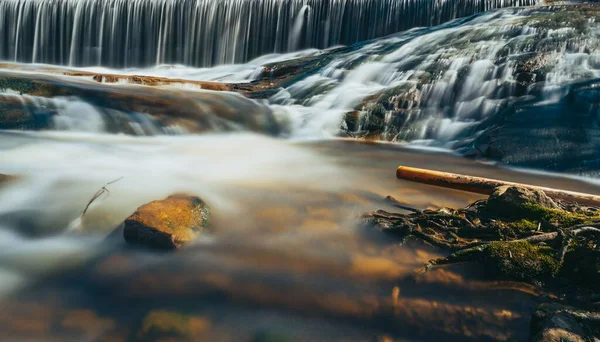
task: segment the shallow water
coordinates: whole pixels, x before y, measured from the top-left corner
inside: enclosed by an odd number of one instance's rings
[[[595,193],[600,193],[598,186],[577,180],[516,172],[455,157],[449,153],[418,150],[397,145],[336,140],[288,141],[247,134],[135,138],[125,136],[59,132],[32,133],[6,132],[0,135],[0,172],[20,176],[0,189],[0,225],[2,229],[0,260],[0,294],[2,301],[0,332],[9,339],[56,340],[136,339],[146,316],[164,310],[192,315],[201,329],[196,332],[199,340],[246,340],[272,334],[296,340],[325,339],[372,340],[386,336],[400,340],[467,339],[498,339],[521,340],[527,338],[529,318],[541,292],[529,285],[485,280],[476,266],[444,267],[422,274],[417,272],[424,263],[442,253],[413,240],[402,246],[395,238],[376,231],[369,231],[357,224],[359,215],[376,208],[395,210],[381,201],[387,194],[418,208],[460,207],[480,197],[476,195],[396,180],[395,169],[398,164],[451,171]],[[177,253],[161,254],[128,248],[120,235],[104,238],[140,204],[183,191],[205,198],[213,210],[215,231]],[[77,219],[90,197],[105,183],[123,176],[121,180],[108,186],[111,195],[94,203],[81,221]],[[393,296],[395,286],[400,294]]]

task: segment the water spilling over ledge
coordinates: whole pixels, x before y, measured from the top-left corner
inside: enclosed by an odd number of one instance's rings
[[[597,87],[600,77],[600,28],[596,18],[600,10],[596,3],[564,6],[539,6],[496,10],[453,21],[431,28],[420,28],[346,46],[323,50],[311,50],[281,55],[268,55],[244,64],[201,69],[182,66],[166,66],[121,69],[65,67],[3,63],[0,68],[34,73],[49,73],[61,75],[50,82],[52,91],[45,85],[34,85],[30,76],[0,73],[0,91],[13,93],[1,100],[7,104],[17,96],[27,95],[47,97],[75,96],[98,107],[108,107],[129,113],[122,117],[139,127],[138,113],[147,114],[164,122],[185,127],[198,121],[203,129],[185,129],[181,132],[195,133],[211,131],[193,112],[199,110],[187,101],[171,101],[172,105],[157,111],[153,106],[123,104],[116,106],[112,93],[121,97],[126,83],[150,86],[138,88],[145,93],[157,88],[174,99],[179,99],[181,88],[237,91],[260,102],[244,101],[231,94],[203,94],[203,101],[209,104],[211,97],[229,101],[240,107],[227,106],[228,114],[222,117],[235,116],[240,129],[257,130],[240,119],[249,116],[244,106],[249,106],[255,118],[275,117],[282,128],[268,131],[298,138],[310,138],[341,135],[371,139],[401,141],[447,148],[516,165],[556,171],[593,174],[598,170]],[[67,114],[58,120],[68,121],[70,106],[38,101],[37,112]],[[28,128],[13,121],[0,111],[0,128]],[[140,134],[161,134],[174,132],[161,124],[157,129],[138,130]],[[181,116],[182,111],[191,121],[164,119]],[[73,121],[71,126],[78,130],[85,128]],[[226,107],[209,105],[215,110],[222,111]],[[100,89],[105,95],[95,94]]]
[[[433,26],[449,20],[500,7],[535,5],[539,0],[224,0],[220,1],[208,0],[113,0],[107,1],[85,0],[5,0],[0,3],[0,60],[69,65],[99,65],[115,67],[145,66],[166,63],[204,66],[245,61],[267,53],[293,51],[310,47],[323,48],[370,39],[418,26]]]

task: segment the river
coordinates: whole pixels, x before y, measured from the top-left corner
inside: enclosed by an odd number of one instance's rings
[[[428,259],[441,255],[439,251],[412,240],[401,246],[395,238],[363,227],[356,223],[361,214],[374,209],[394,210],[382,201],[389,194],[416,208],[461,207],[480,196],[395,179],[395,168],[401,164],[596,193],[599,186],[577,179],[520,172],[476,162],[446,152],[426,151],[396,144],[359,142],[344,140],[289,141],[248,134],[145,138],[70,132],[22,133],[2,133],[0,155],[2,172],[17,175],[21,178],[2,187],[0,194],[0,218],[3,225],[0,256],[3,336],[10,339],[63,340],[133,338],[150,312],[183,312],[209,325],[200,335],[209,340],[237,340],[272,334],[294,340],[339,339],[364,340],[388,336],[405,340],[444,339],[526,339],[530,315],[542,293],[529,285],[485,280],[477,266],[444,267],[422,274],[416,272]],[[173,255],[127,248],[121,236],[105,237],[140,204],[182,191],[203,197],[214,211],[214,232]],[[105,184],[121,177],[119,181],[107,186],[111,193],[93,204],[82,221],[77,220],[90,197]],[[394,300],[393,288],[400,288],[400,296]]]
[[[0,5],[0,173],[11,177],[0,184],[0,339],[11,341],[144,341],[157,327],[199,341],[341,341],[528,340],[532,313],[539,302],[555,295],[531,284],[487,279],[480,265],[468,264],[437,267],[423,273],[424,263],[447,253],[415,240],[404,240],[361,224],[361,215],[377,209],[406,213],[383,201],[388,195],[415,209],[461,208],[483,196],[395,179],[396,167],[403,165],[599,194],[600,146],[598,87],[600,76],[600,27],[596,19],[600,5],[539,7],[536,1],[465,0],[443,1],[399,0],[331,1],[75,0],[5,0]],[[127,246],[118,226],[141,205],[176,193],[200,196],[212,208],[211,231],[177,252],[167,253]],[[102,188],[107,190],[81,215],[92,197]]]

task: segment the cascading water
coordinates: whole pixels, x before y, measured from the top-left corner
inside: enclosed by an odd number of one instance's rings
[[[366,134],[379,139],[432,142],[442,146],[462,138],[472,138],[515,99],[534,98],[542,100],[557,91],[567,92],[571,83],[600,77],[600,28],[594,17],[597,7],[580,10],[565,8],[512,9],[493,12],[446,24],[433,29],[418,29],[357,45],[352,49],[334,55],[329,63],[313,72],[307,77],[281,90],[270,98],[270,102],[300,118],[297,133],[314,134],[315,121],[335,123],[327,127],[334,135],[342,116],[346,113],[346,130],[353,134]],[[562,21],[562,29],[555,29],[556,21]]]
[[[200,66],[243,62],[267,53],[291,51],[310,47],[325,48],[340,44],[348,44],[389,34],[417,26],[431,26],[456,18],[499,7],[533,5],[539,0],[218,0],[111,0],[107,1],[87,0],[5,0],[0,3],[0,60],[68,65],[100,65],[114,67],[136,67],[167,63]]]

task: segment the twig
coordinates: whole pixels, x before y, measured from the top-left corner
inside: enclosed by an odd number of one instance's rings
[[[415,213],[419,213],[422,211],[417,209],[403,204],[393,197],[391,196],[387,196],[384,201],[389,204],[395,207],[397,207],[404,210],[410,211]]]
[[[102,188],[97,191],[92,197],[87,204],[81,215],[81,217],[83,217],[92,203],[101,196],[106,193],[107,197],[109,196],[110,192],[107,187],[109,185],[117,182],[124,178],[120,177],[103,185]]]

